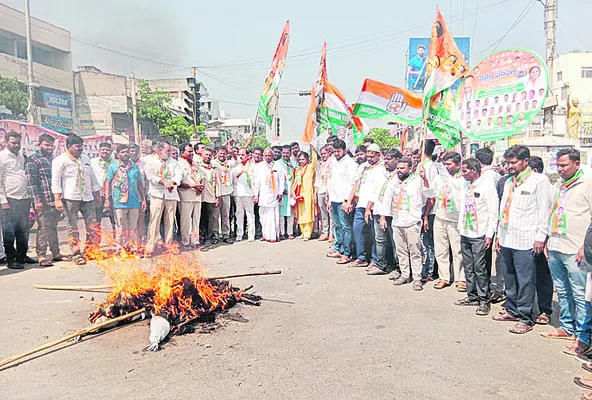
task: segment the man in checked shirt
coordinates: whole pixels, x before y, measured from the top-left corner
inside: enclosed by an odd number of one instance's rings
[[[57,228],[57,224],[59,220],[60,213],[56,210],[54,196],[51,190],[52,166],[54,144],[55,138],[48,134],[42,134],[39,138],[39,150],[32,155],[26,160],[25,169],[29,191],[32,195],[38,228],[36,240],[36,250],[38,257],[38,262],[40,266],[47,267],[53,265],[52,261],[69,261],[69,257],[61,255],[60,251]],[[47,258],[47,250],[48,244],[53,258]]]

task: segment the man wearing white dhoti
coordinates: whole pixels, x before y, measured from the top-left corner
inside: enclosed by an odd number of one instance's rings
[[[280,220],[279,215],[279,207],[283,192],[285,175],[282,172],[281,168],[278,164],[272,165],[273,161],[273,151],[268,147],[264,152],[264,161],[258,164],[255,169],[254,190],[254,202],[259,205],[260,220],[262,227],[262,239],[268,242],[274,242],[278,241]]]

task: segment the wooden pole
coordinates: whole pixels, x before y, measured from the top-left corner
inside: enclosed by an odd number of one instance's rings
[[[0,362],[0,368],[1,368],[8,364],[12,363],[25,357],[56,346],[67,341],[94,331],[117,322],[122,321],[140,314],[146,312],[146,308],[143,308],[116,318],[110,319],[101,323],[90,325],[85,328],[57,340],[38,347],[18,355],[11,357]]]
[[[55,285],[39,285],[35,284],[34,287],[38,289],[47,290],[77,291],[94,291],[98,290],[111,289],[115,287],[114,285],[105,285],[83,286]],[[225,275],[206,278],[212,280],[216,280],[236,278],[243,277],[258,276],[277,275],[283,272],[280,270],[276,270],[272,271],[263,271],[248,273]]]

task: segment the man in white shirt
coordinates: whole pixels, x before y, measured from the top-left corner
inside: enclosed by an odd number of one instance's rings
[[[238,152],[238,158],[239,162],[232,170],[232,174],[234,185],[234,193],[236,205],[237,234],[236,241],[242,241],[244,233],[244,225],[245,213],[247,218],[247,229],[248,241],[255,241],[255,227],[254,204],[253,200],[254,194],[254,187],[255,165],[250,159],[246,148],[241,148]]]
[[[255,167],[254,192],[254,196],[253,201],[259,205],[260,216],[262,227],[262,240],[273,243],[279,241],[280,229],[280,221],[279,206],[284,190],[284,182],[285,178],[282,167],[277,163],[273,163],[274,151],[270,148],[266,148],[263,154],[264,160]]]
[[[547,245],[549,252],[549,266],[557,294],[560,310],[560,327],[542,335],[548,338],[554,338],[574,340],[563,352],[572,355],[579,355],[589,352],[592,329],[592,307],[586,296],[587,272],[581,270],[578,259],[582,259],[585,250],[584,243],[589,224],[592,217],[592,176],[586,176],[580,168],[580,152],[575,149],[561,149],[557,155],[558,172],[561,178],[553,189],[551,213],[549,224],[549,238]]]
[[[373,217],[376,246],[376,261],[366,269],[368,275],[385,275],[389,267],[395,268],[395,272],[393,280],[397,279],[400,275],[400,271],[397,271],[398,267],[395,244],[393,239],[392,218],[392,210],[386,206],[385,193],[390,183],[393,179],[397,179],[397,174],[396,170],[398,162],[402,157],[401,152],[397,149],[390,149],[385,156],[384,162],[386,173],[376,184],[374,193],[367,204],[365,213],[367,217]],[[384,230],[380,225],[380,218],[384,216],[387,222]]]
[[[534,323],[533,308],[535,295],[536,270],[534,257],[543,251],[548,231],[550,184],[546,176],[534,173],[528,165],[531,151],[526,147],[521,145],[514,145],[503,154],[508,166],[508,172],[513,176],[506,181],[500,208],[500,221],[495,249],[500,252],[503,260],[506,292],[506,312],[492,318],[497,321],[517,321],[516,325],[510,329],[510,333],[523,334],[532,330]]]
[[[0,151],[0,202],[2,209],[2,220],[3,242],[6,255],[8,269],[23,269],[25,264],[32,264],[37,262],[27,256],[29,235],[29,214],[31,202],[25,171],[25,160],[20,151],[21,147],[21,136],[18,132],[12,131],[6,134],[6,148]]]
[[[367,206],[375,192],[377,183],[385,180],[387,174],[384,163],[381,159],[381,151],[377,144],[372,143],[367,149],[367,163],[359,175],[347,201],[344,203],[344,207],[350,212],[354,211],[353,234],[356,252],[356,260],[349,266],[354,267],[368,267],[369,263],[376,264],[376,250],[374,226],[371,210],[370,208],[370,213],[366,213]],[[370,246],[372,255],[368,255],[366,250]]]
[[[330,154],[328,145],[321,148],[320,151],[321,160],[315,173],[315,181],[314,185],[315,195],[320,213],[320,228],[321,234],[318,241],[327,241],[332,234],[333,228],[333,221],[330,216],[330,212],[327,206],[327,188],[331,167],[334,159]]]
[[[220,223],[222,236],[222,240],[227,244],[231,244],[230,232],[231,228],[230,223],[231,198],[233,191],[233,178],[231,172],[233,161],[228,159],[227,149],[224,146],[217,149],[217,158],[212,161],[212,165],[217,169],[220,183],[220,197],[219,206],[214,209],[214,217],[216,221],[214,228],[214,235],[218,237],[218,224]]]
[[[437,290],[450,286],[453,282],[457,282],[457,290],[466,292],[466,285],[461,253],[461,241],[458,223],[460,209],[461,190],[465,184],[461,171],[461,155],[455,152],[449,152],[442,157],[441,162],[434,163],[439,172],[434,181],[434,188],[437,194],[435,205],[434,234],[434,243],[435,257],[438,264],[439,280],[434,286]],[[450,262],[450,249],[452,253],[452,266]],[[451,269],[453,273],[451,280]]]
[[[90,160],[83,152],[83,139],[75,134],[68,136],[66,143],[67,151],[55,158],[52,163],[52,191],[54,195],[56,209],[65,213],[68,223],[69,242],[72,248],[73,263],[83,266],[86,262],[83,256],[79,238],[78,219],[78,213],[82,214],[85,224],[87,244],[96,243],[98,239],[95,227],[96,223],[96,206],[100,200],[100,193],[101,187],[92,172]]]
[[[340,139],[335,139],[332,144],[335,160],[332,166],[328,184],[328,192],[329,196],[328,201],[331,207],[331,215],[334,221],[335,235],[335,240],[333,244],[333,251],[326,253],[328,257],[338,259],[337,264],[346,264],[353,261],[352,254],[352,232],[353,214],[343,207],[356,181],[358,164],[347,154],[346,143]]]
[[[285,144],[281,149],[281,158],[273,163],[278,164],[283,170],[283,174],[286,178],[284,182],[284,191],[281,204],[280,202],[280,239],[294,239],[294,222],[295,216],[290,203],[291,195],[291,190],[295,176],[295,170],[297,166],[291,159],[291,146]]]
[[[467,297],[454,303],[460,306],[477,306],[476,314],[482,316],[488,315],[490,311],[490,278],[486,263],[486,250],[491,247],[498,220],[498,204],[495,185],[488,179],[483,179],[480,174],[481,168],[480,162],[473,157],[462,162],[462,175],[469,184],[463,186],[460,193],[460,216],[458,220],[458,227],[460,231],[462,258],[467,287]]]
[[[385,196],[386,200],[385,207],[392,210],[393,216],[392,222],[394,239],[401,272],[401,276],[393,284],[399,286],[413,281],[413,290],[418,291],[424,290],[421,279],[422,267],[420,236],[422,225],[425,215],[423,216],[422,197],[434,197],[434,190],[429,188],[429,183],[422,166],[418,167],[420,175],[412,174],[413,161],[407,158],[402,158],[397,165],[397,179],[392,180],[386,189]],[[381,216],[380,225],[382,229],[386,229],[386,216]]]
[[[259,208],[258,204],[254,204],[255,226],[255,240],[261,239],[262,235],[262,226],[260,221]],[[258,146],[253,149],[252,156],[253,167],[257,167],[257,165],[263,161],[263,155],[264,149]]]
[[[199,232],[201,216],[201,206],[202,194],[205,183],[205,178],[202,174],[198,166],[194,165],[194,155],[193,146],[189,143],[184,143],[179,146],[180,158],[178,162],[182,173],[182,178],[178,190],[180,201],[180,227],[182,239],[182,246],[186,249],[190,249],[199,246]]]
[[[475,153],[475,157],[481,165],[481,177],[484,179],[488,179],[492,181],[496,186],[500,178],[500,174],[496,171],[492,165],[493,164],[494,152],[490,149],[485,147],[478,149]]]
[[[202,193],[202,220],[204,223],[203,237],[208,240],[212,244],[217,244],[219,240],[218,235],[218,220],[216,208],[218,208],[220,203],[220,181],[218,171],[212,163],[214,151],[210,148],[204,148],[201,154],[201,160],[199,163],[199,167],[205,179],[204,189]]]
[[[105,210],[104,204],[106,199],[105,182],[108,169],[113,160],[111,156],[112,154],[112,145],[108,142],[104,142],[99,144],[99,157],[91,159],[91,168],[96,180],[101,188],[101,201],[97,204],[96,215],[97,221],[100,227]],[[108,214],[112,229],[115,229],[115,222],[113,210],[106,210]]]
[[[164,242],[165,246],[169,246],[172,242],[173,236],[173,228],[176,210],[179,199],[177,188],[181,181],[181,171],[176,160],[171,158],[172,148],[170,144],[166,141],[161,141],[157,147],[157,154],[146,161],[145,171],[147,179],[149,183],[149,195],[151,199],[150,219],[146,247],[147,257],[151,257],[154,252],[157,239],[160,233],[160,222],[164,213]]]

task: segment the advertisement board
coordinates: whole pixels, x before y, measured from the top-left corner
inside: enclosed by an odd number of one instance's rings
[[[409,38],[409,56],[407,68],[407,89],[416,92],[422,92],[424,87],[427,57],[430,43],[430,38]],[[467,64],[470,64],[469,54],[470,54],[470,37],[459,37],[454,39],[455,42],[458,48],[463,55]],[[456,90],[459,86],[459,81],[456,84],[452,86],[452,90]]]
[[[73,126],[73,121],[71,118],[67,118],[58,116],[44,115],[42,113],[41,118],[42,122],[42,126],[48,129],[54,130],[54,131],[67,134],[72,132]]]
[[[45,107],[50,108],[52,107],[57,108],[72,109],[72,103],[71,96],[67,95],[49,92],[43,92],[42,95],[43,99],[43,103]]]
[[[548,92],[548,73],[544,62],[540,56],[530,50],[522,49],[506,49],[492,53],[479,62],[463,80],[461,88],[457,93],[455,108],[457,120],[463,133],[472,138],[481,141],[491,141],[507,138],[528,128],[530,124],[540,112]]]

